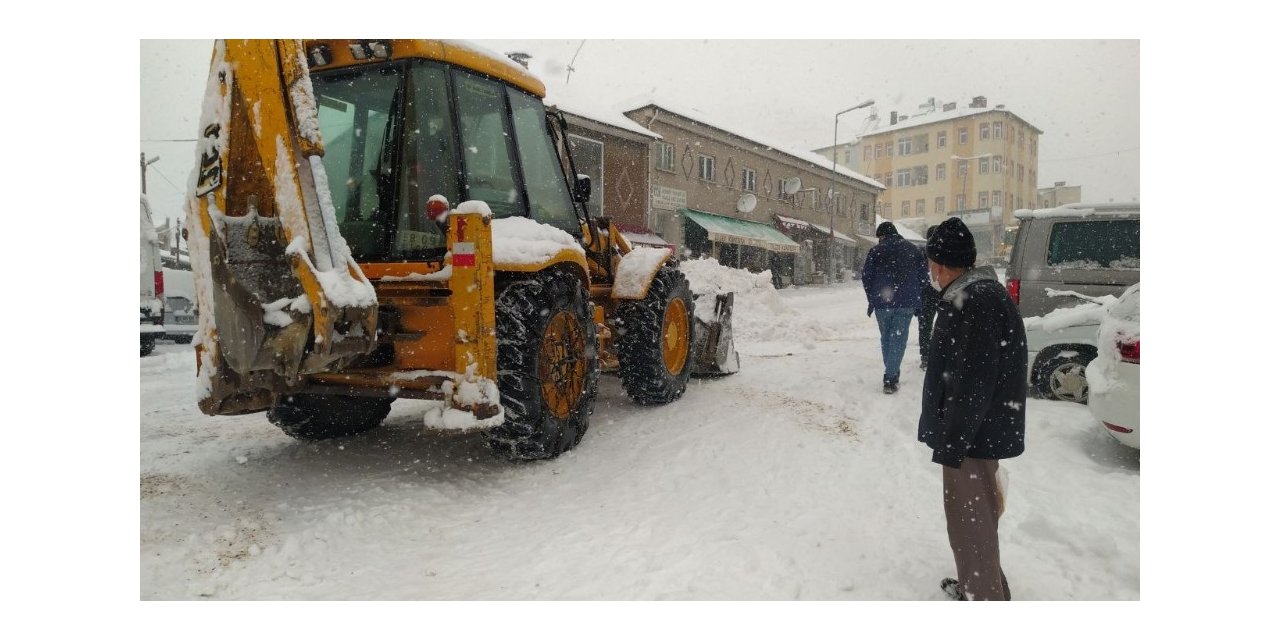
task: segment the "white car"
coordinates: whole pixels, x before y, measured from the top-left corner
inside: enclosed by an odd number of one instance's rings
[[[1098,356],[1087,366],[1086,373],[1091,390],[1088,402],[1091,412],[1103,425],[1109,434],[1122,444],[1139,450],[1140,384],[1140,317],[1139,284],[1135,284],[1125,291],[1114,305],[1110,306],[1098,332]]]
[[[1118,301],[1115,296],[1090,297],[1071,291],[1047,289],[1049,297],[1074,297],[1080,303],[1072,307],[1054,309],[1045,315],[1024,318],[1028,349],[1028,385],[1042,398],[1083,403],[1089,399],[1089,386],[1085,370],[1098,353],[1098,331],[1110,307]]]

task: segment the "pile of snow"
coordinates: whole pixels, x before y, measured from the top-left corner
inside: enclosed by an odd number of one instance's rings
[[[679,267],[689,280],[692,294],[709,296],[696,303],[695,315],[705,321],[714,308],[714,294],[731,292],[735,293],[732,320],[734,339],[737,346],[752,343],[783,341],[810,344],[814,341],[833,338],[838,332],[839,324],[799,318],[792,313],[772,284],[772,275],[770,271],[758,273],[723,266],[713,259],[684,260]]]
[[[499,264],[541,264],[552,258],[561,251],[568,249],[585,256],[584,250],[574,238],[563,230],[522,217],[510,217],[494,220],[492,224],[492,237],[494,261]]]
[[[1117,297],[1110,295],[1093,298],[1093,301],[1083,301],[1080,305],[1072,307],[1055,309],[1043,316],[1032,316],[1024,319],[1024,325],[1027,330],[1039,329],[1049,332],[1056,332],[1068,327],[1101,324],[1106,317],[1109,309],[1116,303]],[[1055,291],[1050,289],[1049,296],[1054,297]]]
[[[1101,321],[1099,333],[1098,356],[1086,367],[1086,376],[1091,394],[1104,394],[1120,383],[1118,367],[1120,361],[1119,342],[1129,343],[1140,341],[1140,322],[1139,285],[1135,284],[1123,293],[1120,297],[1109,309]]]

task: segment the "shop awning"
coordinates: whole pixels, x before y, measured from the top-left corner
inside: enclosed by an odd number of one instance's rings
[[[798,231],[805,231],[825,238],[829,238],[833,235],[829,227],[799,219],[777,214],[773,215],[785,228]],[[857,246],[858,242],[854,239],[836,230],[834,234],[837,243],[845,244],[851,246]]]
[[[709,240],[714,243],[727,243],[760,248],[779,253],[799,253],[800,246],[770,225],[731,218],[685,208],[678,211],[689,220],[697,224],[707,231]]]

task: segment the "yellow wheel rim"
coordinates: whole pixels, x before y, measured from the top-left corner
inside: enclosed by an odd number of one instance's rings
[[[683,300],[679,298],[675,298],[668,303],[664,316],[661,340],[663,363],[668,372],[673,375],[679,375],[684,368],[688,357],[689,333],[688,311]]]
[[[585,353],[585,338],[581,325],[573,315],[562,310],[554,316],[545,330],[540,350],[538,371],[544,402],[548,410],[556,417],[562,419],[568,418],[573,408],[581,396],[585,385],[586,370]]]

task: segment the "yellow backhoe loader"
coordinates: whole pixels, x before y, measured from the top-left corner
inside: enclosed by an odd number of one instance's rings
[[[545,88],[535,76],[511,61],[460,42],[412,40],[217,40],[204,101],[186,220],[200,313],[196,347],[200,410],[213,416],[266,411],[270,421],[299,439],[321,439],[359,433],[381,424],[396,397],[440,400],[440,409],[424,418],[429,425],[486,427],[492,448],[515,459],[552,458],[578,444],[589,424],[600,372],[617,372],[628,395],[639,404],[664,404],[681,397],[691,374],[724,375],[738,370],[731,332],[732,293],[706,298],[699,312],[687,281],[664,249],[632,248],[609,220],[587,215],[590,179],[576,174],[562,116],[544,105]]]

